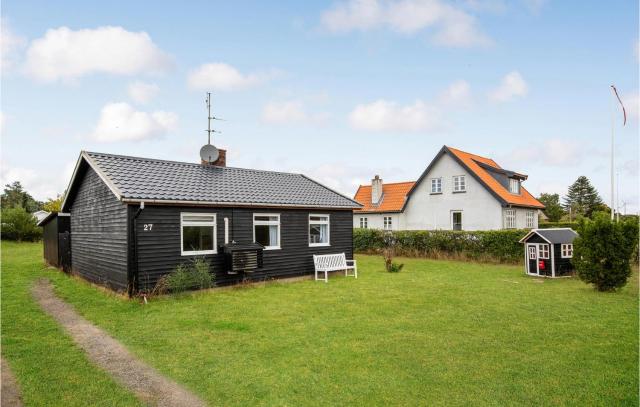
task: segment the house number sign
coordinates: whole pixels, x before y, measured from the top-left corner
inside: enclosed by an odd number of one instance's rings
[[[151,231],[153,227],[153,224],[144,224],[143,227],[144,231]]]

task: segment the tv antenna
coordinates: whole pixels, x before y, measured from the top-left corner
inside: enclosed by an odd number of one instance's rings
[[[207,106],[208,112],[208,127],[206,131],[208,135],[208,140],[207,144],[202,147],[200,151],[200,155],[203,162],[214,163],[218,159],[219,155],[219,151],[215,146],[211,144],[211,133],[222,133],[219,131],[217,131],[211,128],[211,120],[224,120],[211,115],[211,93],[207,91],[207,97],[205,101]]]

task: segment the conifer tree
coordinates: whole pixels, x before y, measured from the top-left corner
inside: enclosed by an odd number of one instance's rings
[[[579,214],[587,217],[591,217],[592,213],[602,206],[603,202],[595,188],[586,176],[581,176],[569,187],[567,195],[563,198],[564,202],[563,207],[568,211],[570,210],[573,215]]]

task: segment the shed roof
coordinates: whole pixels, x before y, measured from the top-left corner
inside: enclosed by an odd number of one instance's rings
[[[352,209],[359,208],[361,204],[301,174],[217,166],[90,152],[82,152],[68,190],[73,192],[75,178],[82,161],[93,168],[119,199],[125,202],[150,202],[180,204],[312,207]],[[67,199],[62,208],[68,207]]]
[[[575,231],[569,228],[551,228],[547,229],[534,229],[530,231],[527,235],[520,240],[520,244],[526,242],[529,238],[535,234],[538,235],[551,244],[563,244],[572,243],[578,235]]]

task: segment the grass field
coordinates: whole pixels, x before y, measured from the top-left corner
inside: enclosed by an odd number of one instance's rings
[[[75,306],[81,314],[109,332],[145,361],[215,405],[399,405],[466,404],[503,405],[526,404],[583,405],[638,405],[638,288],[637,272],[628,286],[616,293],[599,293],[575,279],[541,280],[524,276],[520,267],[403,258],[406,267],[398,274],[384,273],[379,257],[358,256],[360,279],[334,278],[327,284],[311,281],[192,294],[153,300],[147,305],[125,300],[52,270],[42,270],[40,245],[2,243],[2,352],[18,377],[28,405],[135,405],[135,399],[91,365],[49,318],[39,311],[28,295],[28,287],[36,277],[49,276],[60,296]]]

